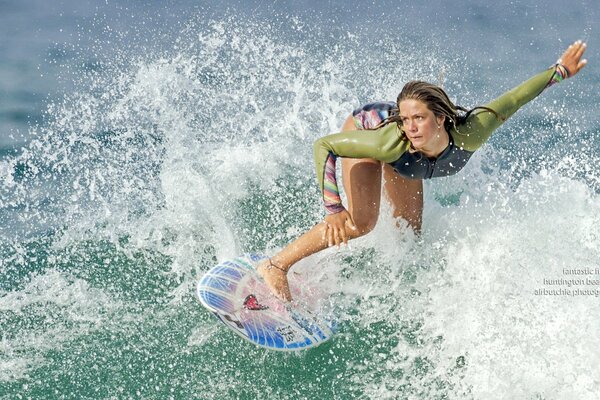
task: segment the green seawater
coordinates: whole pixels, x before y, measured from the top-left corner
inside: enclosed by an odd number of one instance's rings
[[[293,353],[284,353],[266,350],[244,341],[220,324],[194,298],[195,279],[170,273],[171,259],[155,251],[126,251],[106,241],[88,241],[71,244],[59,250],[52,248],[50,237],[27,244],[20,255],[4,246],[3,255],[3,269],[6,279],[1,298],[0,319],[3,347],[0,362],[23,361],[15,371],[4,369],[0,386],[0,397],[4,399],[27,398],[37,399],[180,398],[216,399],[342,399],[374,397],[373,388],[391,393],[391,398],[417,396],[426,389],[430,399],[446,399],[450,383],[431,373],[433,363],[424,356],[410,360],[395,351],[400,341],[417,349],[425,345],[419,333],[421,322],[400,319],[386,320],[385,315],[400,311],[403,302],[391,295],[363,299],[346,310],[339,332],[328,342],[316,348]],[[340,260],[349,270],[373,257],[373,250],[359,251]],[[366,322],[361,313],[383,305],[380,318]],[[186,293],[175,301],[171,291],[182,286]],[[400,278],[409,285],[416,277],[406,271]],[[209,266],[215,257],[207,253],[202,269]],[[34,267],[28,274],[18,272],[23,265]],[[465,362],[458,359],[455,368],[457,372]],[[11,291],[21,293],[21,297],[10,297]]]

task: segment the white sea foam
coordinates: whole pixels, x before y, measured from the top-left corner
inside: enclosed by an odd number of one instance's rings
[[[464,354],[468,365],[465,374],[477,398],[527,398],[539,394],[546,398],[592,398],[600,382],[600,376],[593,367],[598,361],[598,322],[591,311],[597,308],[598,297],[581,295],[572,297],[536,295],[535,290],[553,288],[544,284],[544,279],[569,278],[562,273],[564,268],[598,268],[599,243],[593,240],[600,232],[600,199],[585,184],[546,171],[522,182],[516,190],[496,193],[494,200],[455,209],[446,221],[448,231],[452,232],[445,247],[446,265],[429,294],[431,317],[426,319],[425,329],[444,336],[444,345],[450,354]]]
[[[341,290],[358,298],[367,299],[372,296],[387,300],[366,301],[359,309],[359,324],[388,323],[397,328],[398,346],[378,363],[373,360],[367,368],[356,367],[362,378],[353,381],[374,398],[394,398],[404,384],[414,389],[405,398],[421,398],[421,393],[492,399],[516,398],[595,399],[600,378],[595,367],[600,359],[598,330],[600,326],[595,314],[600,294],[599,271],[600,198],[586,184],[545,170],[521,182],[516,189],[498,187],[486,198],[482,198],[477,187],[462,186],[460,177],[426,185],[426,206],[423,236],[420,243],[393,231],[393,222],[383,216],[378,227],[369,237],[355,241],[355,251],[363,246],[373,246],[381,253],[360,277],[347,282]],[[402,285],[398,280],[387,281],[381,274],[397,274],[399,269],[409,269],[418,264],[416,282]],[[409,320],[423,324],[416,331],[420,346],[409,345],[403,337],[402,326]],[[442,208],[433,197],[453,190],[462,192],[459,203]],[[591,278],[597,284],[548,286],[543,280],[582,278]],[[423,376],[394,374],[394,370],[413,371],[415,361],[425,359],[432,363]],[[538,289],[557,289],[570,289],[572,296],[558,296],[535,294]],[[587,269],[593,271],[593,275],[576,277],[565,275],[563,269]],[[574,294],[577,288],[590,290],[592,294]],[[436,389],[435,380],[452,385]],[[422,294],[412,297],[409,288],[417,289]],[[482,199],[465,204],[467,198]],[[391,261],[398,269],[385,266]]]
[[[20,321],[13,330],[3,332],[0,356],[0,381],[10,381],[25,378],[29,371],[42,365],[47,361],[44,354],[51,350],[60,350],[63,345],[100,328],[113,317],[115,313],[121,306],[120,302],[101,290],[92,287],[85,281],[54,270],[49,270],[42,274],[35,276],[20,290],[0,293],[0,311],[7,319],[15,319]],[[31,320],[41,321],[29,327],[26,321]]]

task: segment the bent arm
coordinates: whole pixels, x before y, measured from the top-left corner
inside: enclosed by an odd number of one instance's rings
[[[317,140],[313,147],[316,172],[326,209],[329,214],[343,211],[335,174],[335,162],[337,157],[360,158],[370,158],[386,162],[392,162],[398,159],[409,147],[409,143],[401,139],[397,124],[391,123],[377,130],[369,130],[347,131],[326,136]]]
[[[478,110],[472,113],[464,123],[457,127],[457,135],[453,135],[458,145],[468,151],[475,151],[486,142],[494,131],[520,108],[535,98],[540,94],[548,87],[556,83],[561,81],[567,77],[566,70],[561,65],[557,64],[549,69],[538,74],[489,103],[485,105],[498,113],[503,118],[501,119],[487,110]]]

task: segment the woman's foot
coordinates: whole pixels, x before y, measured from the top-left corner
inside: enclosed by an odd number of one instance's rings
[[[256,269],[258,273],[263,279],[271,291],[273,295],[284,301],[291,301],[292,299],[287,277],[287,271],[272,263],[271,259],[265,259],[259,263]]]

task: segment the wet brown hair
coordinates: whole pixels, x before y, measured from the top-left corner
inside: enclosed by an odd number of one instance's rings
[[[453,128],[456,130],[457,124],[464,122],[473,111],[480,109],[494,114],[499,120],[503,121],[506,119],[494,110],[488,107],[480,106],[475,107],[469,110],[463,107],[455,105],[441,87],[424,81],[411,81],[406,83],[398,96],[396,104],[398,109],[393,112],[375,128],[379,128],[395,121],[401,128],[402,122],[399,113],[399,106],[401,101],[410,99],[421,101],[437,117],[444,116],[444,126],[448,132]],[[402,129],[401,137],[407,140],[405,133]]]

